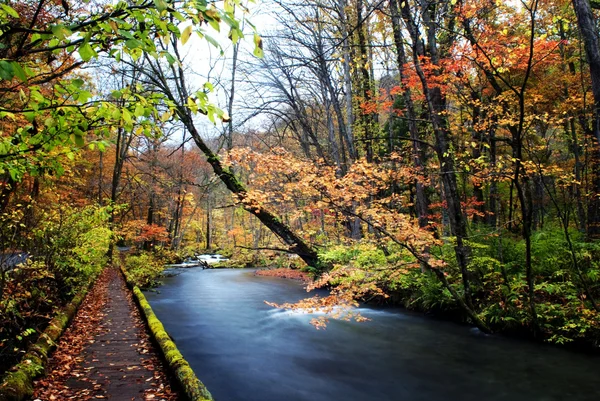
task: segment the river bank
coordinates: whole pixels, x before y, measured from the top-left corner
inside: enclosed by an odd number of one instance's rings
[[[307,283],[312,280],[311,276],[307,273],[303,271],[295,269],[285,268],[266,268],[262,269],[255,270],[255,275],[259,276],[272,277],[276,277],[297,280],[302,282]]]

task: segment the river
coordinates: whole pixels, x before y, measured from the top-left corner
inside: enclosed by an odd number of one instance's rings
[[[270,308],[264,301],[289,302],[307,297],[301,283],[285,279],[255,276],[251,270],[205,269],[174,269],[176,275],[166,278],[158,292],[148,292],[146,296],[154,310],[199,378],[204,382],[217,401],[438,401],[519,401],[600,400],[600,358],[540,344],[484,335],[471,327],[432,319],[399,309],[360,308],[361,315],[372,319],[364,323],[331,321],[325,330],[317,330],[307,323],[313,316]]]

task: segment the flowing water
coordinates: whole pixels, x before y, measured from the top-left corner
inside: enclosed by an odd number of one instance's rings
[[[284,279],[254,276],[251,270],[204,270],[194,269],[174,269],[177,275],[167,278],[159,291],[146,294],[154,310],[199,378],[204,382],[217,401],[386,401],[467,401],[471,400],[542,401],[600,401],[600,358],[543,345],[484,335],[471,327],[435,320],[399,309],[360,308],[361,314],[371,320],[363,323],[331,321],[325,330],[316,330],[308,322],[314,316],[270,308],[264,301],[291,302],[307,296],[301,283]]]

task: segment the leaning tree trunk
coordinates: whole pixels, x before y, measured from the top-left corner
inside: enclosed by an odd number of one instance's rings
[[[290,251],[295,253],[309,265],[315,267],[319,266],[319,260],[317,252],[300,237],[295,233],[274,214],[262,207],[246,202],[248,198],[247,190],[230,169],[223,165],[218,157],[205,143],[198,132],[188,109],[183,106],[176,107],[177,114],[190,133],[196,145],[205,155],[214,172],[232,193],[236,194],[239,200],[245,209],[254,215],[284,242],[289,246]]]
[[[315,267],[327,267],[320,263],[317,251],[294,232],[274,214],[263,207],[252,202],[245,187],[230,168],[223,165],[220,159],[203,140],[195,125],[192,112],[186,105],[189,98],[188,88],[181,62],[181,57],[177,48],[178,41],[177,37],[172,37],[172,44],[175,54],[181,63],[169,66],[171,75],[169,78],[161,65],[149,57],[144,57],[148,69],[144,73],[147,80],[173,104],[172,109],[188,131],[199,150],[203,152],[213,171],[231,192],[235,194],[243,207],[257,218],[289,247],[289,252],[296,253],[307,265]]]

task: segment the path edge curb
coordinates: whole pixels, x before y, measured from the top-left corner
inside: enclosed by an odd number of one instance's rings
[[[30,346],[28,350],[19,363],[10,368],[5,375],[0,385],[0,401],[21,401],[29,397],[33,394],[33,381],[44,374],[49,357],[56,346],[57,342],[64,332],[69,326],[79,307],[85,298],[95,280],[91,280],[89,284],[86,286],[74,296],[69,304],[55,314],[44,331],[39,337],[36,343]]]
[[[188,400],[193,401],[214,401],[212,396],[204,384],[198,379],[190,365],[180,352],[175,344],[165,330],[162,323],[155,314],[141,290],[131,282],[125,269],[121,266],[120,270],[124,277],[128,287],[133,293],[135,301],[138,307],[154,341],[159,345],[160,351],[164,359],[167,363],[168,369],[172,372],[177,383],[183,391]]]

